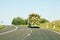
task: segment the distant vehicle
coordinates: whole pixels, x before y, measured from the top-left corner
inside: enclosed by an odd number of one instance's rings
[[[29,22],[28,26],[31,28],[39,28],[39,24],[40,16],[36,14],[30,14],[28,20],[28,24]]]
[[[39,28],[39,25],[30,25],[27,27],[34,28]]]

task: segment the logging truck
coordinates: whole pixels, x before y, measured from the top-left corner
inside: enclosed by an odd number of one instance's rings
[[[40,16],[36,14],[30,14],[28,19],[28,23],[29,27],[34,28],[40,28],[40,22],[39,24],[40,18]]]

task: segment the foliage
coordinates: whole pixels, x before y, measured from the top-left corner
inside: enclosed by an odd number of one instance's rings
[[[25,21],[25,25],[29,24],[28,23],[28,19],[23,20]]]
[[[49,21],[43,18],[40,18],[40,23],[44,23],[49,22]]]
[[[51,23],[52,27],[48,26],[51,28],[48,29],[53,30],[59,32],[60,32],[60,20],[55,20],[57,21],[54,21]],[[54,27],[55,24],[55,29]]]
[[[4,28],[4,26],[2,25],[0,25],[0,29]]]
[[[19,17],[17,17],[13,19],[12,24],[17,25],[27,25],[27,20],[25,18],[25,20]]]
[[[55,23],[56,27],[60,27],[60,20],[57,20],[51,23]]]
[[[30,14],[28,18],[28,19],[22,19],[24,18],[19,17],[13,18],[12,24],[17,25],[27,25],[28,23],[28,21],[29,19],[29,23],[32,25],[36,25],[35,24],[39,25],[40,23],[44,23],[49,21],[43,18],[40,18],[40,15],[36,14],[32,13],[34,14]]]

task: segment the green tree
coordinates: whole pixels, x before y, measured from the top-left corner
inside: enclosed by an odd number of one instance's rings
[[[23,19],[19,17],[17,17],[13,19],[12,24],[15,25],[27,25],[28,24],[28,20],[27,19]]]
[[[21,25],[25,23],[23,23],[24,21],[22,18],[18,17],[17,17],[13,19],[12,24],[17,25]]]
[[[49,21],[43,18],[40,18],[40,23],[44,23],[49,22]]]
[[[23,20],[25,21],[25,25],[28,25],[28,19]]]

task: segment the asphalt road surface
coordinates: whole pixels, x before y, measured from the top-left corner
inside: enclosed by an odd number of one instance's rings
[[[25,26],[16,26],[14,27],[15,26],[5,26],[6,28],[1,30],[0,33],[8,32],[8,33],[7,33],[0,35],[0,40],[60,40],[60,34],[55,33],[55,32],[43,29],[35,28],[29,28]],[[15,27],[16,27],[18,28],[15,30],[13,29],[15,29]],[[12,31],[10,33],[9,31]],[[13,30],[13,31],[10,30]]]

